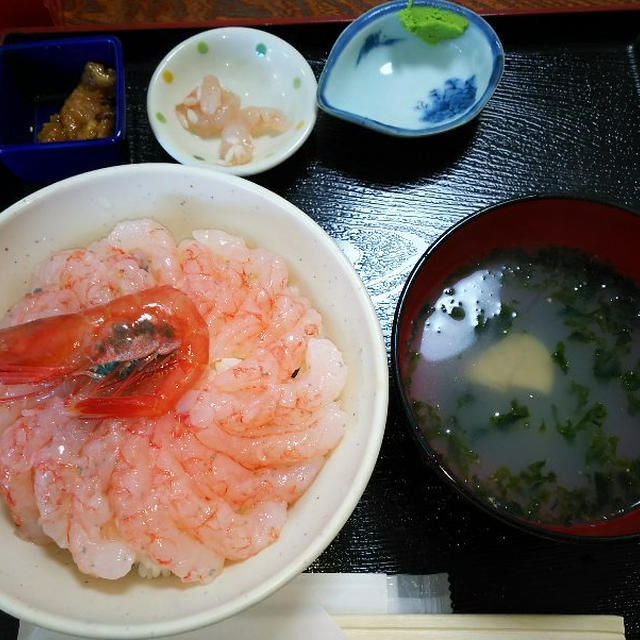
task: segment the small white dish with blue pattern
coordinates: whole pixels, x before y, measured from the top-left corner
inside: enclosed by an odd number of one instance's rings
[[[345,29],[335,43],[319,80],[317,98],[319,107],[334,116],[393,136],[416,137],[438,133],[463,125],[477,116],[493,94],[503,72],[504,54],[501,42],[492,27],[481,17],[462,6],[442,0],[414,0],[413,7],[430,7],[459,14],[468,20],[468,26],[460,36],[430,44],[405,29],[400,23],[399,12],[407,7],[407,1],[401,0],[380,5],[363,14]]]

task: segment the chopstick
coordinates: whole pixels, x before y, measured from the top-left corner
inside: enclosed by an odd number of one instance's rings
[[[350,640],[556,640],[625,640],[623,617],[607,615],[510,615],[474,614],[429,614],[425,615],[365,615],[333,616]]]

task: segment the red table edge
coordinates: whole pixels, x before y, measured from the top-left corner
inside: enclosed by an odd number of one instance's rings
[[[298,25],[328,23],[348,23],[355,19],[356,15],[337,15],[335,16],[306,16],[268,19],[262,18],[219,18],[211,21],[153,22],[120,24],[104,23],[25,26],[0,27],[0,44],[8,34],[56,34],[72,32],[119,31],[165,29],[189,29],[198,28],[203,29],[227,26],[263,26]],[[565,7],[517,8],[477,12],[484,17],[501,16],[553,15],[584,13],[640,11],[640,5],[618,4],[612,5],[605,4],[591,7]]]

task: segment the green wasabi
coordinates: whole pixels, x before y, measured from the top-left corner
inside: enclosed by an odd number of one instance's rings
[[[463,34],[469,23],[466,18],[454,12],[432,7],[413,7],[413,0],[409,0],[408,6],[399,12],[399,17],[402,27],[420,38],[426,43],[434,45],[444,40],[457,38]]]

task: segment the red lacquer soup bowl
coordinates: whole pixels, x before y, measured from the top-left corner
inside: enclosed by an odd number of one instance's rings
[[[640,409],[640,214],[605,201],[562,195],[529,197],[502,203],[473,214],[447,231],[425,252],[409,276],[398,303],[392,333],[392,364],[394,381],[413,437],[429,462],[443,478],[478,507],[522,529],[557,538],[603,540],[640,534]],[[504,398],[501,410],[486,412],[485,398]],[[517,280],[525,290],[520,301],[506,285]],[[539,330],[539,313],[551,313],[550,329]],[[559,326],[567,330],[560,339],[553,333]],[[445,340],[444,327],[458,327]],[[529,409],[528,398],[540,411]],[[485,339],[489,327],[495,337]]]

